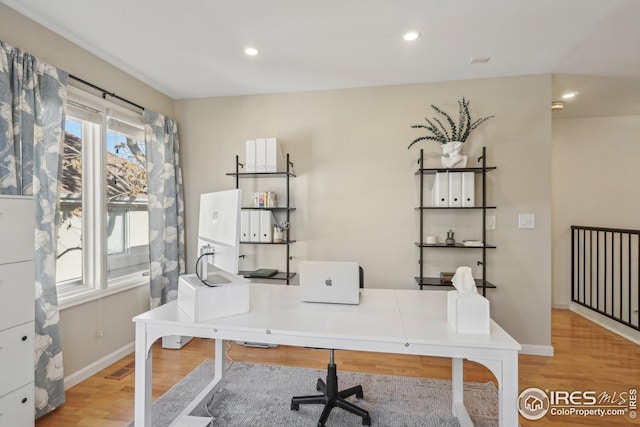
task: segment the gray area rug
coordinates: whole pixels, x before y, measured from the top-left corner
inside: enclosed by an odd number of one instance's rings
[[[323,370],[233,362],[227,369],[223,386],[215,392],[213,398],[209,396],[193,411],[191,415],[207,415],[207,410],[214,417],[210,425],[214,427],[297,426],[316,426],[323,405],[301,405],[299,411],[291,411],[290,406],[291,396],[316,394],[315,385],[318,378],[325,378],[326,374]],[[358,400],[352,397],[355,404],[369,411],[373,426],[390,427],[454,427],[460,425],[451,412],[451,381],[420,378],[359,373],[341,371],[338,365],[339,385],[341,390],[361,383],[364,390],[364,399]],[[153,403],[152,426],[157,427],[168,426],[172,421],[214,377],[214,361],[206,361]],[[465,405],[476,427],[492,427],[498,425],[498,392],[492,383],[465,383]],[[342,426],[361,426],[361,418],[335,407],[326,423],[327,427]]]

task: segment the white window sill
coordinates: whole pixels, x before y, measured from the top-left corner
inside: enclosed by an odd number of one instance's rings
[[[78,290],[74,291],[70,291],[58,296],[58,308],[60,311],[100,299],[105,297],[136,288],[149,285],[149,276],[142,276],[136,275],[137,277],[127,280],[122,280],[115,284],[111,284],[108,288],[98,289],[89,288],[82,286],[78,286]]]

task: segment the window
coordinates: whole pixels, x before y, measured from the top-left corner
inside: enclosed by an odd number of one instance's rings
[[[148,273],[148,246],[147,183],[143,124],[141,115],[122,108],[105,100],[92,96],[70,87],[66,118],[58,223],[56,279],[60,295],[93,290],[105,289],[112,286],[136,282],[142,283]]]

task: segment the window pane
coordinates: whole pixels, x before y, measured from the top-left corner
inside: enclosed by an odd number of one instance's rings
[[[82,178],[83,174],[82,161],[82,122],[72,118],[68,118],[65,123],[65,135],[63,147],[63,157],[60,199],[60,209],[58,215],[57,261],[56,280],[57,284],[75,282],[82,283],[83,252],[82,247]]]
[[[108,251],[108,278],[112,279],[129,274],[148,270],[148,250],[147,185],[145,149],[144,143],[127,134],[109,129],[107,135],[106,173],[107,177],[107,208],[108,212],[107,225]],[[117,127],[121,131],[127,127]],[[112,120],[108,123],[118,123]]]
[[[126,230],[125,227],[126,211],[119,211],[111,210],[108,212],[107,223],[108,249],[108,255],[119,254],[124,254],[126,249],[126,243],[125,234]]]

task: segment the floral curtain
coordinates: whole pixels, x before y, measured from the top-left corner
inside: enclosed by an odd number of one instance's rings
[[[144,115],[147,158],[149,231],[150,272],[150,288],[151,308],[157,307],[177,298],[178,276],[185,273],[184,206],[181,169],[179,158],[179,145],[177,123],[173,120],[155,112],[145,110]]]
[[[60,168],[66,103],[68,74],[20,50],[0,41],[0,194],[34,195],[36,209],[35,252],[36,283],[35,320],[35,395],[36,417],[40,417],[61,405],[65,400],[62,363],[62,348],[60,338],[58,304],[55,279],[56,265],[55,243],[58,181]]]

